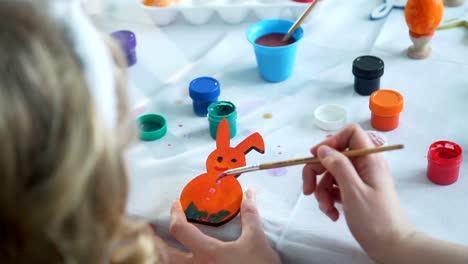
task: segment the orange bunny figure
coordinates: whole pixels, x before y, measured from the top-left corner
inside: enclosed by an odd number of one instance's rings
[[[206,163],[207,172],[196,177],[186,185],[181,194],[180,202],[189,221],[208,225],[219,226],[231,220],[238,214],[242,200],[243,192],[240,184],[237,179],[238,175],[233,175],[217,180],[217,177],[223,172],[230,169],[241,167],[246,165],[246,160],[245,155],[253,149],[263,154],[265,150],[263,138],[259,133],[252,134],[235,147],[230,147],[230,135],[229,126],[227,120],[223,119],[220,123],[217,131],[216,144],[217,149],[212,152],[208,157]]]

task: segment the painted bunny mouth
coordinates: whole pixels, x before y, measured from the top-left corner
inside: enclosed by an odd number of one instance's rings
[[[225,171],[229,169],[226,167],[219,167],[215,166],[215,169],[218,171],[224,172]]]

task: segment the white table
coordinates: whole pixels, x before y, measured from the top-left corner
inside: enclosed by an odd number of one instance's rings
[[[468,212],[465,208],[468,200],[468,161],[463,162],[459,180],[454,185],[443,187],[432,184],[426,179],[427,149],[432,142],[442,139],[455,141],[468,151],[467,103],[468,99],[468,30],[460,28],[437,32],[432,42],[433,54],[430,59],[419,61],[408,59],[405,52],[410,43],[402,10],[394,10],[386,19],[379,21],[368,21],[369,12],[381,1],[358,0],[348,1],[324,0],[305,26],[305,37],[300,45],[294,76],[286,82],[275,84],[265,83],[258,77],[252,46],[245,40],[245,31],[252,21],[237,25],[225,25],[217,18],[207,25],[193,26],[180,19],[170,26],[157,28],[133,2],[122,0],[111,4],[94,19],[104,32],[128,28],[137,34],[139,63],[130,69],[132,102],[135,107],[135,116],[144,112],[154,112],[164,115],[168,122],[169,134],[160,141],[149,143],[138,143],[129,151],[130,175],[129,214],[147,218],[156,224],[162,236],[172,244],[177,245],[167,234],[170,204],[180,193],[185,184],[205,170],[205,158],[216,147],[208,132],[207,118],[195,117],[191,109],[191,100],[187,94],[188,82],[193,78],[205,75],[216,77],[223,87],[220,99],[234,102],[239,109],[238,134],[232,141],[234,145],[254,131],[260,132],[265,139],[266,153],[262,155],[252,152],[246,157],[249,164],[309,155],[309,148],[325,138],[328,133],[314,126],[312,114],[315,107],[327,103],[337,103],[345,106],[349,114],[349,121],[359,123],[366,129],[371,129],[369,121],[368,97],[357,95],[353,90],[352,60],[358,56],[368,54],[377,55],[385,61],[385,73],[382,79],[382,86],[400,91],[405,96],[405,109],[401,116],[401,124],[397,130],[384,134],[390,143],[404,143],[407,147],[403,151],[386,154],[396,181],[396,186],[402,205],[412,221],[422,230],[435,237],[468,244]],[[258,205],[266,233],[286,263],[370,263],[368,258],[351,236],[343,217],[335,224],[321,213],[314,198],[302,195],[301,165],[276,172],[276,177],[265,171],[247,174],[239,178],[244,190],[251,188],[258,190]],[[205,232],[217,238],[228,240],[236,239],[240,231],[239,215],[233,221],[219,228],[199,227]],[[445,19],[468,12],[466,7],[446,9]],[[273,119],[263,119],[264,113],[272,113]]]

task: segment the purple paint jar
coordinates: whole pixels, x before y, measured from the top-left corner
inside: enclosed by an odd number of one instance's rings
[[[128,67],[130,67],[137,63],[136,48],[136,37],[134,33],[130,31],[126,30],[122,30],[120,31],[116,31],[111,34],[112,38],[117,41],[119,45],[124,53],[127,60]]]

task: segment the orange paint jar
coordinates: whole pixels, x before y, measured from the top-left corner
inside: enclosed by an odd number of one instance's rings
[[[376,129],[382,131],[388,131],[396,129],[398,127],[400,114],[403,110],[404,106],[404,99],[402,95],[398,92],[393,90],[379,90],[371,93],[369,107],[372,113],[371,118],[371,125]]]

